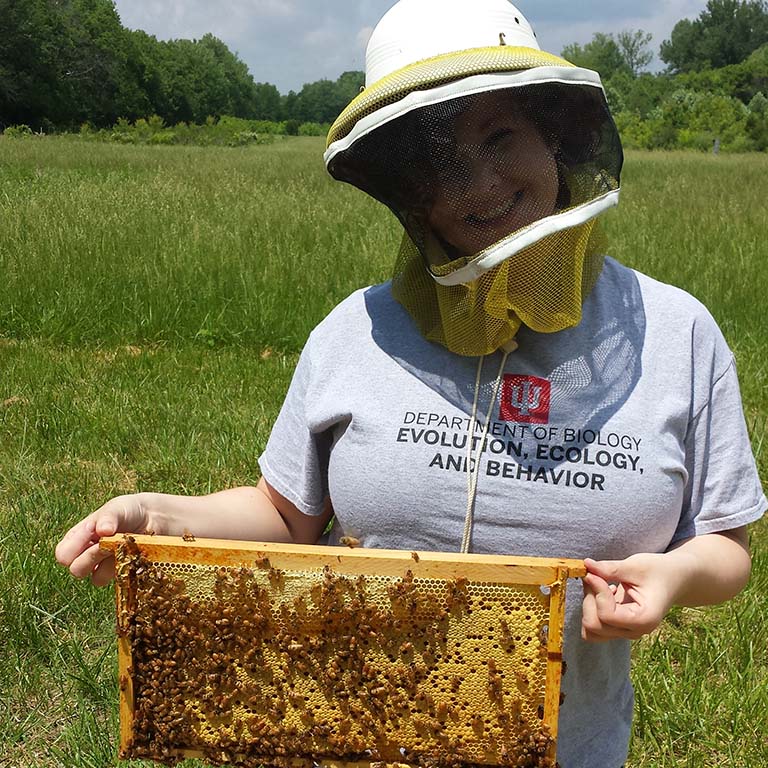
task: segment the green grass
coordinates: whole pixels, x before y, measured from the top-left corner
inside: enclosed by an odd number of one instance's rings
[[[322,142],[302,139],[249,149],[143,148],[85,144],[73,139],[0,142],[0,623],[0,768],[114,766],[117,733],[114,623],[111,591],[76,582],[52,562],[52,547],[67,527],[113,495],[145,489],[192,494],[255,481],[258,457],[289,381],[296,356],[309,330],[333,305],[356,287],[386,278],[399,239],[394,218],[357,192],[326,178],[321,162]],[[764,240],[768,225],[768,156],[723,157],[629,153],[622,206],[608,221],[614,252],[624,262],[691,291],[709,306],[736,352],[746,413],[762,478],[768,480],[768,328],[763,311],[768,282]],[[634,675],[638,701],[630,767],[648,768],[768,765],[764,735],[768,730],[768,652],[763,618],[768,614],[767,524],[754,526],[755,559],[751,586],[739,598],[720,608],[675,611],[655,635],[635,645]]]
[[[99,146],[74,139],[12,141],[4,140],[0,152],[8,164],[0,164],[0,208],[3,218],[0,246],[0,330],[13,337],[33,337],[59,343],[177,342],[186,339],[297,349],[315,322],[355,286],[384,278],[397,237],[395,223],[380,215],[375,203],[330,179],[322,168],[322,143],[315,139],[297,139],[266,147],[238,149]]]

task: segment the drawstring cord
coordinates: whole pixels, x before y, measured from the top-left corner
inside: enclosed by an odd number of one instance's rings
[[[467,504],[463,537],[461,547],[461,554],[468,553],[470,544],[473,524],[474,509],[480,466],[480,460],[486,440],[504,369],[508,355],[517,349],[517,342],[513,339],[502,347],[503,353],[499,370],[494,385],[492,394],[475,457],[475,466],[472,465],[473,454],[474,430],[477,416],[480,385],[484,359],[484,355],[479,358],[475,384],[472,410],[468,429],[466,470],[467,478]]]

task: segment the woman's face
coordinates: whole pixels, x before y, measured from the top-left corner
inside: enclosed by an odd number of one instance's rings
[[[533,122],[512,109],[509,95],[490,93],[474,97],[470,107],[456,117],[455,130],[456,154],[445,169],[439,169],[440,179],[427,221],[434,231],[466,257],[481,251],[515,231],[555,212],[559,188],[558,170],[553,151],[540,134]]]

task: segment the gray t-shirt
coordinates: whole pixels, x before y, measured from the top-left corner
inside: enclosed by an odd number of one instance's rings
[[[638,552],[663,552],[678,539],[735,528],[759,519],[768,505],[760,485],[747,434],[732,355],[709,312],[690,295],[608,260],[597,284],[586,301],[581,325],[552,335],[521,329],[518,348],[507,360],[481,457],[470,552],[577,558],[621,559]],[[265,479],[306,514],[317,515],[330,494],[337,521],[331,539],[353,534],[365,547],[459,551],[467,503],[466,448],[469,436],[478,445],[501,360],[499,352],[484,359],[477,418],[470,424],[478,359],[457,356],[423,339],[386,284],[358,291],[343,302],[311,333],[260,464]],[[566,618],[564,700],[561,710],[558,756],[562,768],[618,768],[626,759],[633,705],[629,671],[630,642],[584,643],[580,638],[581,588],[570,584]]]

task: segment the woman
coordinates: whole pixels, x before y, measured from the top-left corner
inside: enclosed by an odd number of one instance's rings
[[[618,768],[626,758],[632,711],[628,641],[654,630],[673,605],[701,605],[728,600],[746,584],[750,568],[745,525],[760,518],[767,507],[750,451],[731,354],[709,313],[693,297],[605,259],[595,217],[618,201],[622,151],[597,75],[540,51],[529,24],[507,0],[400,0],[376,27],[367,52],[367,86],[332,127],[325,161],[334,177],[354,184],[391,207],[406,229],[392,282],[357,292],[335,309],[311,334],[260,464],[263,476],[255,488],[235,488],[198,499],[147,493],[115,498],[74,527],[57,547],[57,558],[76,575],[104,585],[113,576],[113,563],[98,548],[99,537],[124,531],[307,543],[316,542],[334,514],[333,540],[353,534],[364,546],[586,558],[583,599],[570,590],[565,637],[568,665],[557,747],[562,768]]]

